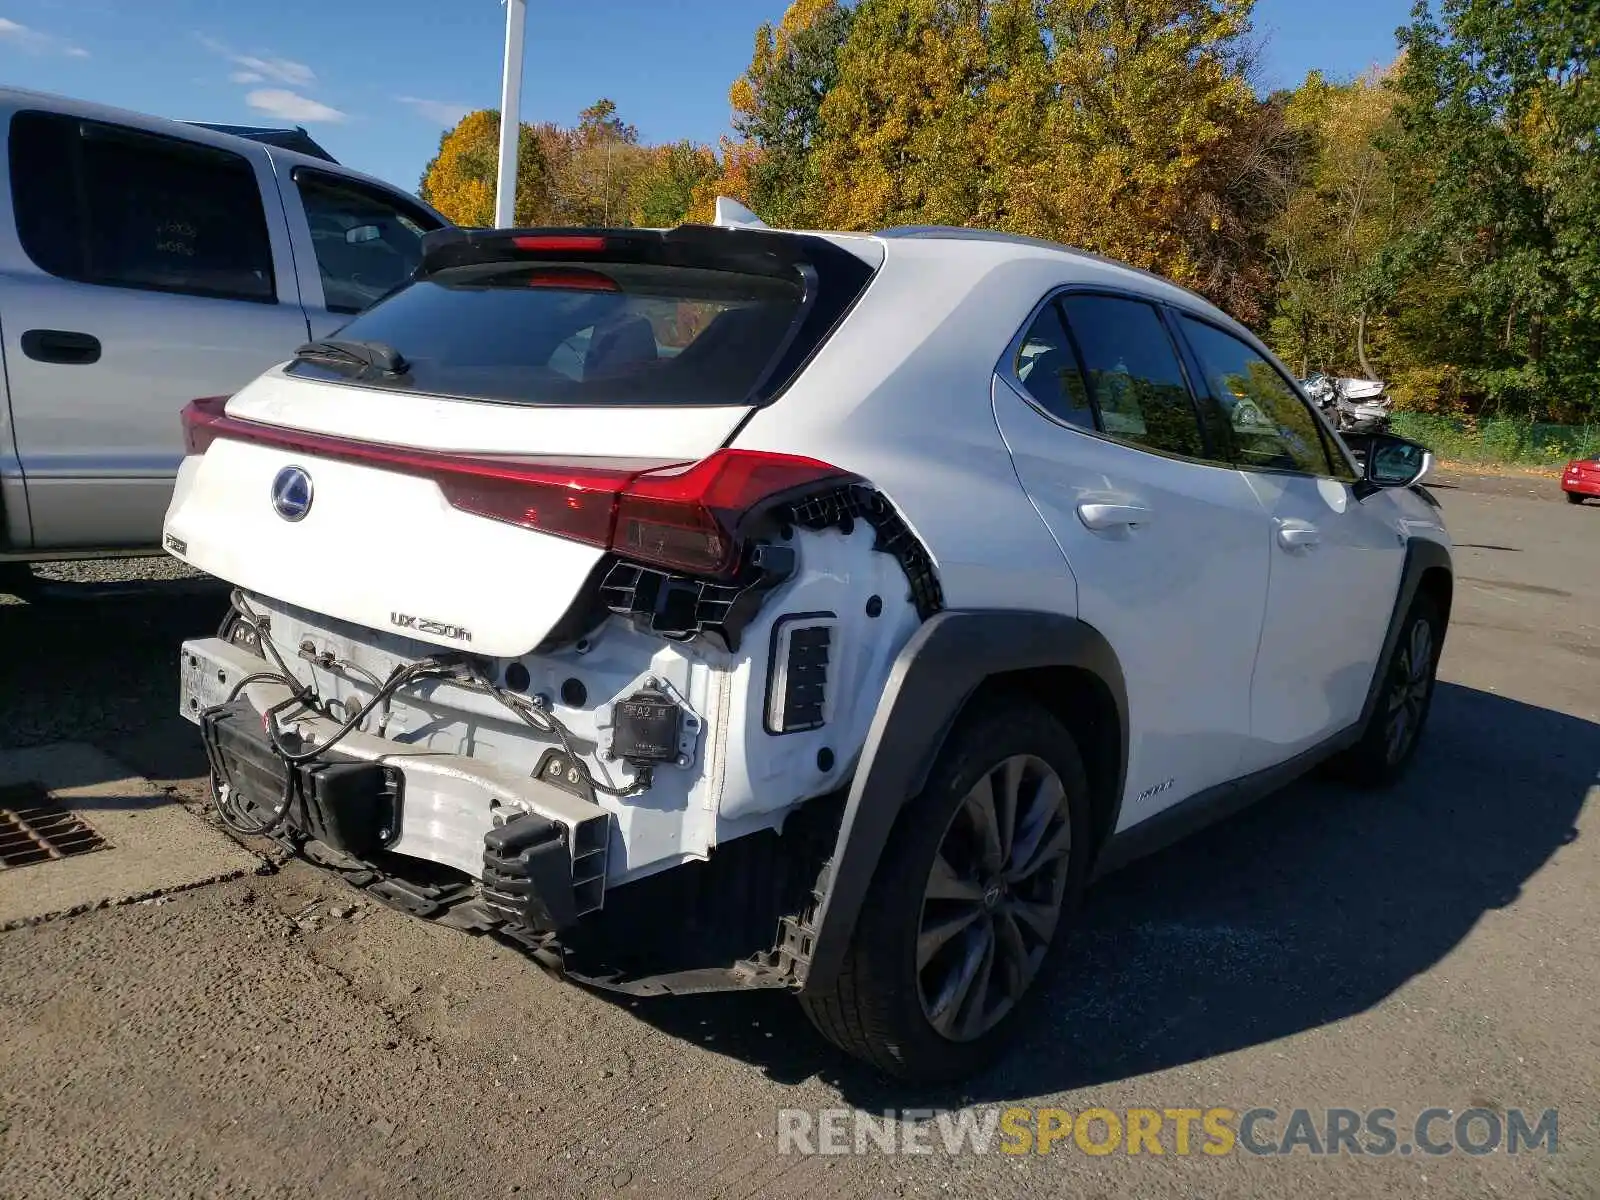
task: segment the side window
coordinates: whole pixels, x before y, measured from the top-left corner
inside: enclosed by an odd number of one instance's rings
[[[21,112],[12,119],[9,152],[15,216],[21,244],[34,263],[51,274],[88,283],[272,303],[276,293],[266,221],[254,169],[244,156],[195,143],[57,114]]]
[[[1158,451],[1200,459],[1207,457],[1196,412],[1173,343],[1155,308],[1139,301],[1096,295],[1068,295],[1060,303],[1084,361],[1091,399],[1098,411],[1103,432],[1113,438]]]
[[[1059,420],[1091,430],[1097,427],[1076,357],[1056,304],[1051,302],[1038,316],[1024,337],[1014,367],[1017,377],[1040,407]]]
[[[420,242],[423,234],[439,224],[424,211],[398,198],[334,175],[302,169],[293,174],[309,224],[327,309],[343,313],[358,313],[407,280],[421,261]]]
[[[1180,318],[1184,333],[1197,357],[1211,394],[1225,414],[1238,459],[1242,466],[1296,471],[1316,475],[1334,474],[1316,418],[1275,367],[1245,343],[1215,327],[1187,316]]]

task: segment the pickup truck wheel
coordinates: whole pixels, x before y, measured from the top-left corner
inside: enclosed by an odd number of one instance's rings
[[[829,989],[801,992],[802,1006],[823,1035],[849,1053],[900,1079],[927,1081],[964,1077],[990,1062],[1015,1028],[1058,931],[1082,891],[1088,863],[1088,791],[1082,761],[1071,735],[1045,711],[1030,705],[1010,705],[956,728],[929,777],[928,786],[902,811],[871,886],[840,975]]]
[[[1330,764],[1337,776],[1364,786],[1383,786],[1398,779],[1416,750],[1431,707],[1443,630],[1439,609],[1430,597],[1419,592],[1405,618],[1401,633],[1387,663],[1376,706],[1359,741]]]
[[[0,592],[25,598],[37,589],[38,579],[33,573],[29,564],[25,562],[0,562]]]

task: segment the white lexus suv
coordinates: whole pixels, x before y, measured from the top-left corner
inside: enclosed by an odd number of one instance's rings
[[[766,987],[794,990],[825,1036],[888,1073],[921,1080],[962,1075],[994,1056],[1089,879],[1325,762],[1360,782],[1390,782],[1410,759],[1426,718],[1452,597],[1450,544],[1436,504],[1418,484],[1431,460],[1414,442],[1374,438],[1363,471],[1256,337],[1200,298],[1159,278],[1059,245],[974,231],[914,227],[868,236],[774,231],[736,212],[715,225],[662,230],[435,231],[412,283],[232,396],[194,401],[185,414],[187,452],[164,530],[168,551],[237,587],[220,635],[182,647],[182,705],[203,732],[221,816],[236,831],[267,834],[406,911],[510,939],[577,980],[638,994]]]

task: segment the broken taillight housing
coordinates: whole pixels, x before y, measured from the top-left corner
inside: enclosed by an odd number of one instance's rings
[[[224,398],[193,401],[183,412],[186,452],[200,455],[218,438],[269,446],[297,453],[425,477],[437,483],[448,503],[463,511],[606,549],[630,560],[706,577],[727,578],[736,572],[741,562],[740,526],[748,515],[779,498],[850,477],[846,471],[813,459],[765,451],[722,449],[695,463],[584,458],[580,459],[472,455],[402,447],[285,428],[227,416]]]

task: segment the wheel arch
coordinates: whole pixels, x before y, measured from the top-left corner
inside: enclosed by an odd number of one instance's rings
[[[855,770],[832,855],[811,921],[809,953],[801,956],[794,973],[802,987],[823,986],[837,977],[871,880],[901,810],[921,789],[951,730],[973,704],[1004,696],[1024,696],[1036,701],[1078,734],[1091,787],[1096,850],[1115,824],[1126,771],[1128,728],[1126,690],[1120,664],[1105,637],[1083,621],[1053,613],[1009,610],[945,610],[923,624],[897,657],[887,680]]]
[[[1419,592],[1429,595],[1439,607],[1443,621],[1436,653],[1442,652],[1453,596],[1453,566],[1449,546],[1430,538],[1412,537],[1407,542],[1399,585],[1381,651],[1374,661],[1373,673],[1359,723],[1362,728],[1368,723],[1379,700],[1385,671],[1401,635],[1407,614]]]

